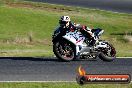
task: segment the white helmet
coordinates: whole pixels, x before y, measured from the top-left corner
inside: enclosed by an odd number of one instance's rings
[[[70,17],[68,16],[61,16],[60,21],[59,19],[59,24],[63,26],[67,24],[69,21],[70,23]]]
[[[65,21],[70,21],[70,17],[68,16],[62,16],[60,20]]]

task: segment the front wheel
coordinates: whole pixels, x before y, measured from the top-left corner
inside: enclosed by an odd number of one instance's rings
[[[75,50],[73,45],[68,42],[67,42],[63,40],[64,41],[59,41],[54,43],[53,46],[53,51],[57,58],[64,61],[70,61],[74,59],[75,57]]]
[[[100,55],[99,53],[99,58],[104,61],[109,61],[109,62],[114,60],[116,57],[116,51],[112,44],[107,43],[107,48],[101,50]]]

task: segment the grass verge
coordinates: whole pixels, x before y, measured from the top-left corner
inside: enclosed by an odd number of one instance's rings
[[[21,83],[0,83],[0,88],[132,88],[132,84],[95,84],[97,85],[93,84],[89,84],[81,86],[76,83],[56,83],[58,82],[54,83],[23,83],[19,82]]]
[[[128,14],[116,13],[105,11],[96,10],[84,8],[67,6],[50,4],[44,3],[38,3],[30,2],[19,0],[2,0],[0,3],[6,3],[4,4],[0,4],[0,49],[1,51],[5,50],[24,50],[28,49],[35,50],[44,50],[49,52],[51,53],[47,53],[45,52],[44,54],[40,53],[36,54],[32,53],[29,54],[20,52],[16,52],[16,54],[12,53],[8,54],[8,52],[4,53],[0,52],[1,57],[2,56],[37,56],[45,56],[45,54],[51,56],[53,55],[52,51],[52,47],[51,36],[54,29],[58,24],[58,20],[60,16],[65,15],[69,15],[73,21],[74,22],[86,25],[92,28],[96,28],[98,27],[104,29],[105,31],[104,35],[101,37],[104,39],[111,42],[115,47],[117,51],[117,56],[132,56],[132,48],[131,46],[132,42],[126,41],[123,37],[127,34],[131,34],[132,32],[132,14]]]

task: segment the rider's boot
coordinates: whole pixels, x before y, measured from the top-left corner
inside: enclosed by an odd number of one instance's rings
[[[91,40],[89,44],[90,47],[93,47],[95,45],[96,41],[94,38],[91,38]]]

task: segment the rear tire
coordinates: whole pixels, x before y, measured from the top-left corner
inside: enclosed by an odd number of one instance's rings
[[[101,60],[109,62],[115,60],[116,58],[115,54],[116,56],[116,51],[114,47],[112,46],[113,45],[108,43],[109,48],[110,46],[111,51],[110,52],[110,56],[103,52],[102,51],[99,55],[99,57]]]
[[[105,55],[102,53],[100,53],[99,56],[100,59],[104,61],[110,62],[114,60],[116,57],[109,57]]]

